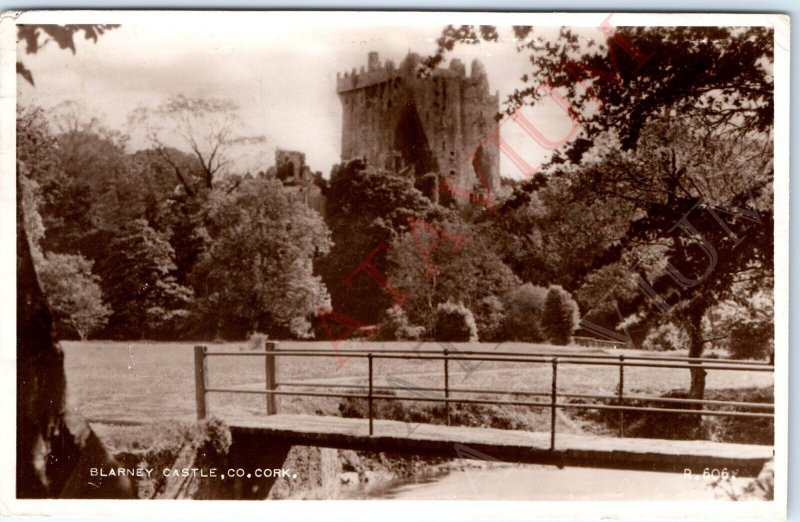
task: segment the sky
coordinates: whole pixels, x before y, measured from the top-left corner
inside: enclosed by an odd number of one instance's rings
[[[106,33],[96,43],[77,37],[75,55],[51,42],[35,55],[20,55],[36,81],[35,88],[18,79],[18,102],[52,108],[67,100],[83,105],[87,116],[98,116],[106,126],[131,133],[130,149],[144,148],[147,144],[139,130],[127,127],[128,113],[139,107],[154,108],[172,95],[232,99],[239,106],[243,134],[266,136],[266,141],[247,153],[249,161],[265,168],[273,164],[275,147],[305,152],[309,166],[327,176],[332,166],[340,161],[341,106],[335,91],[337,73],[366,66],[368,51],[378,51],[382,60],[391,59],[398,65],[409,51],[424,55],[433,54],[442,25],[418,26],[323,25],[194,23],[190,24],[127,24]],[[473,58],[480,58],[486,69],[491,89],[499,92],[501,101],[522,84],[520,77],[531,68],[527,55],[517,53],[510,30],[501,30],[501,42],[460,47],[447,58],[457,57],[469,66]],[[550,100],[526,115],[547,136],[557,140],[569,131],[571,123],[563,110]],[[532,167],[546,159],[549,153],[534,143],[516,124],[510,122],[501,126],[501,133]],[[501,159],[501,175],[519,178],[520,172],[504,155]]]

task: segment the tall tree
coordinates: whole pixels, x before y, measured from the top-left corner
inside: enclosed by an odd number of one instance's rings
[[[680,314],[690,335],[690,356],[699,357],[703,352],[702,319],[710,306],[725,297],[739,278],[771,279],[772,253],[771,133],[774,111],[772,30],[762,27],[612,27],[607,18],[594,39],[584,30],[562,28],[555,40],[532,27],[514,27],[519,52],[528,53],[534,70],[522,76],[523,85],[509,97],[506,111],[511,114],[524,104],[536,104],[556,89],[564,98],[571,117],[580,128],[575,138],[554,154],[551,164],[580,164],[578,169],[566,166],[576,198],[625,205],[628,224],[620,238],[593,261],[588,270],[620,261],[635,244],[649,252],[661,248],[661,272],[645,274],[650,280],[641,285],[648,299],[640,299],[645,309]],[[437,53],[428,60],[428,65],[437,64],[454,45],[497,39],[497,31],[490,27],[448,27],[442,32]],[[703,397],[706,372],[693,368],[690,397]]]
[[[318,309],[330,307],[330,299],[324,284],[313,272],[313,261],[330,250],[330,233],[321,217],[275,180],[259,177],[244,179],[232,191],[214,190],[210,204],[209,219],[210,247],[196,267],[192,277],[198,296],[195,309],[199,320],[218,331],[212,333],[241,337],[253,332],[262,332],[277,336],[307,337],[311,335],[310,320],[318,314]]]
[[[721,129],[733,125],[741,131],[769,131],[773,123],[774,102],[772,68],[773,64],[773,31],[766,27],[614,27],[609,17],[599,21],[596,29],[561,28],[555,40],[547,30],[526,26],[514,26],[512,38],[516,40],[518,51],[529,55],[532,69],[521,76],[522,84],[507,99],[506,112],[510,114],[523,105],[538,103],[556,89],[564,96],[571,115],[581,126],[576,138],[557,151],[554,161],[578,162],[600,136],[609,131],[616,133],[624,150],[636,148],[644,125],[651,119],[670,111],[701,117],[711,126]],[[456,45],[498,40],[498,30],[490,26],[448,26],[442,32],[435,54],[426,61],[428,67],[436,66]]]
[[[38,135],[25,129],[26,120],[18,121],[24,129],[17,135],[23,145],[17,152],[17,336],[16,365],[17,369],[16,410],[16,495],[20,498],[86,497],[101,498],[130,498],[134,494],[127,478],[90,479],[88,471],[81,463],[92,462],[99,467],[114,468],[118,465],[109,455],[101,442],[82,418],[67,411],[63,354],[52,334],[52,318],[38,282],[27,234],[22,184],[24,178],[36,179],[36,171],[51,164],[46,155],[49,148],[43,143],[24,143],[25,138]],[[40,47],[40,33],[53,34],[61,47],[74,49],[73,36],[80,30],[90,39],[105,30],[108,26],[18,26],[18,37],[26,43],[26,53],[36,53]],[[19,61],[16,71],[33,84],[33,74]]]
[[[129,223],[109,244],[107,253],[98,264],[98,270],[101,275],[104,292],[113,311],[109,321],[108,330],[112,336],[126,338],[142,338],[159,333],[159,329],[165,325],[173,325],[174,320],[188,315],[188,309],[192,296],[191,290],[179,284],[174,275],[174,252],[169,242],[141,218]]]
[[[140,181],[140,173],[135,171],[125,151],[127,137],[115,131],[105,128],[96,119],[82,120],[75,118],[63,126],[61,133],[57,134],[57,160],[61,176],[53,181],[48,190],[53,203],[43,208],[47,232],[45,244],[45,249],[65,253],[79,252],[85,256],[96,259],[102,254],[101,245],[127,222],[142,215],[146,192]],[[58,112],[50,113],[50,118],[60,118]]]
[[[170,166],[176,178],[188,195],[193,196],[203,190],[210,190],[216,182],[229,173],[235,158],[231,152],[233,146],[259,144],[266,141],[265,136],[247,134],[239,116],[239,106],[229,99],[195,98],[178,95],[170,97],[156,108],[138,108],[129,115],[129,124],[135,128],[142,127],[155,152]],[[170,145],[180,144],[189,148],[199,164],[200,184],[194,180],[192,172],[187,170],[170,152]]]
[[[388,267],[386,258],[391,242],[400,234],[409,230],[409,218],[423,222],[432,221],[443,211],[416,189],[410,179],[368,167],[360,160],[354,160],[346,164],[334,167],[326,194],[325,218],[331,230],[334,245],[330,253],[320,263],[320,272],[332,296],[333,308],[357,321],[369,324],[377,323],[383,311],[396,302],[396,297],[384,280]]]
[[[135,170],[143,174],[138,178],[143,190],[147,195],[143,214],[154,229],[167,239],[174,250],[175,276],[181,285],[189,285],[189,276],[200,256],[208,247],[207,223],[210,192],[206,191],[190,197],[176,179],[173,170],[173,165],[187,173],[197,183],[202,179],[201,168],[195,156],[175,149],[158,150],[148,149],[132,153],[130,161],[136,164]],[[163,159],[162,154],[169,156],[169,162]]]
[[[689,357],[701,357],[709,339],[704,334],[703,319],[713,306],[744,291],[770,290],[773,280],[773,210],[771,138],[755,132],[734,140],[729,135],[709,134],[703,125],[691,118],[666,118],[649,122],[642,131],[639,148],[627,152],[610,146],[604,154],[563,175],[573,180],[570,197],[584,201],[595,200],[594,206],[617,205],[619,219],[626,225],[618,240],[592,262],[594,268],[630,262],[622,293],[631,297],[627,305],[639,321],[659,317],[661,321],[667,316],[684,325],[689,336]],[[692,370],[691,397],[703,397],[706,372],[697,368]],[[630,293],[631,280],[638,292]],[[592,184],[577,183],[591,178]]]

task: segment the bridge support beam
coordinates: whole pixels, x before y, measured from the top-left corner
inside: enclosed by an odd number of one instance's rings
[[[228,456],[228,470],[242,471],[243,476],[227,477],[219,481],[219,485],[214,498],[222,500],[265,500],[278,477],[272,472],[265,478],[263,470],[278,470],[282,468],[292,444],[285,441],[275,440],[269,437],[233,430],[232,435],[233,439]]]

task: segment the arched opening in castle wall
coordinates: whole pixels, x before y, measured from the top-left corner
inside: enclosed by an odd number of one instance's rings
[[[438,172],[438,166],[435,157],[430,149],[427,137],[415,105],[408,104],[401,115],[395,128],[394,143],[394,149],[399,152],[401,165],[395,165],[395,170],[399,170],[405,167],[412,167],[412,176],[425,174],[431,172]]]

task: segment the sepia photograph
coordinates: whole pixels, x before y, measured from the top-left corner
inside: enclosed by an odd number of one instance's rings
[[[15,214],[16,246],[16,309],[16,349],[3,346],[4,408],[17,416],[0,429],[8,445],[2,501],[17,513],[64,513],[54,499],[266,500],[277,506],[313,505],[323,513],[330,501],[550,501],[552,510],[536,516],[568,516],[587,503],[612,500],[584,517],[623,516],[625,503],[670,502],[665,508],[637,508],[638,516],[696,519],[785,517],[787,480],[789,133],[788,17],[777,15],[690,15],[370,12],[49,12],[19,13],[2,21],[5,128],[2,183]],[[688,500],[706,509],[681,508]]]

